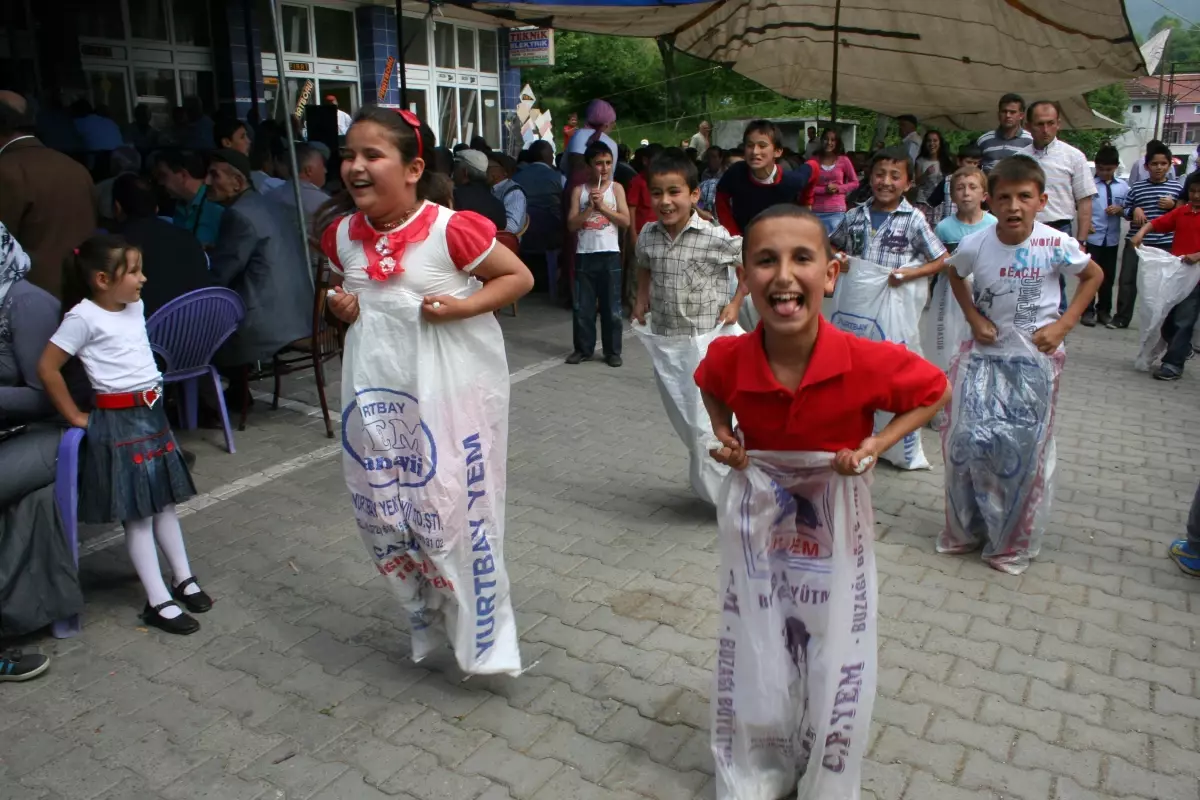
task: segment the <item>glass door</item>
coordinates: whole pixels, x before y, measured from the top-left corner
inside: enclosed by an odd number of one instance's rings
[[[131,121],[131,110],[129,106],[129,93],[127,69],[111,69],[85,68],[91,103],[95,109],[107,111],[109,116],[121,126],[128,125]]]
[[[449,148],[462,141],[458,127],[458,103],[456,90],[454,86],[439,85],[437,89],[438,97],[438,113],[439,122],[438,137],[441,145]]]
[[[479,90],[475,89],[459,88],[459,102],[461,110],[459,121],[460,141],[470,143],[474,137],[482,134],[478,120],[479,102]]]

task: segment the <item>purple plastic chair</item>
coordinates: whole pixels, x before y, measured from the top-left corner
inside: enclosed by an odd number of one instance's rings
[[[183,382],[182,409],[183,429],[191,430],[197,427],[199,402],[198,379],[210,376],[214,385],[225,434],[228,452],[235,453],[234,441],[219,374],[210,362],[218,349],[236,330],[244,316],[244,305],[236,293],[226,288],[215,287],[196,290],[174,299],[157,310],[146,322],[151,349],[164,360],[164,384]]]
[[[80,446],[86,431],[81,428],[69,428],[64,433],[60,441],[57,454],[55,485],[55,500],[62,521],[65,537],[78,571],[79,553],[77,512],[78,502],[78,475]],[[81,632],[81,619],[79,613],[67,618],[54,621],[52,625],[52,635],[56,638],[70,638]]]

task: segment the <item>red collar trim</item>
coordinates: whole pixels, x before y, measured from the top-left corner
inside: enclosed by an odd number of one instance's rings
[[[420,243],[426,239],[438,214],[438,206],[427,202],[419,212],[398,229],[387,232],[378,231],[369,222],[363,212],[357,212],[350,217],[349,228],[349,238],[353,241],[361,241],[368,264],[365,271],[371,280],[383,281],[404,271],[401,260],[408,245]]]

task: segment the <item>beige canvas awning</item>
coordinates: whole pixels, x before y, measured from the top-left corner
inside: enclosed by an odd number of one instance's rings
[[[835,88],[833,46],[835,31],[838,44],[836,101],[896,116],[907,112],[920,118],[945,120],[992,112],[983,129],[994,124],[995,101],[1004,93],[1016,91],[1028,99],[1056,99],[1073,106],[1086,91],[1147,73],[1120,0],[888,0],[718,0],[714,2],[658,2],[654,0],[481,2],[456,3],[503,19],[556,28],[641,37],[671,36],[680,51],[726,65],[765,86],[789,97],[831,99]]]

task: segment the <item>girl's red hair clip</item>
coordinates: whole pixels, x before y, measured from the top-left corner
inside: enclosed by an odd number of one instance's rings
[[[397,112],[404,121],[411,126],[417,139],[418,149],[418,157],[423,158],[423,144],[421,130],[421,122],[415,113],[407,109],[397,109]]]

